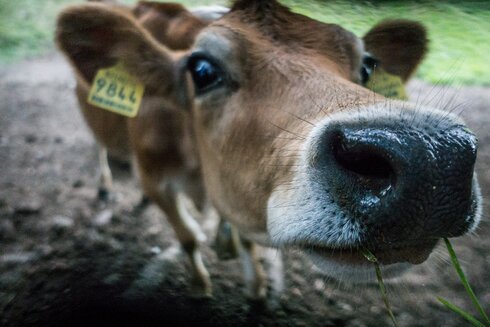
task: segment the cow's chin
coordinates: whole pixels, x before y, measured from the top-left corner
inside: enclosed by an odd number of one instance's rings
[[[375,269],[372,263],[364,259],[362,263],[349,260],[343,260],[346,258],[338,257],[326,256],[322,253],[315,251],[306,251],[306,252],[316,268],[320,271],[321,274],[339,281],[351,284],[364,284],[376,282],[376,276]],[[394,263],[386,265],[382,265],[382,273],[384,279],[390,279],[398,277],[408,270],[412,265],[406,262],[402,262],[400,263]]]
[[[299,248],[311,258],[316,267],[320,269],[323,274],[333,278],[352,283],[363,283],[375,281],[375,271],[373,263],[367,259],[365,250],[357,248],[331,249],[326,247],[306,245]],[[429,242],[422,242],[414,246],[394,247],[374,250],[377,261],[381,264],[384,278],[394,278],[399,276],[414,264],[420,264],[427,260],[437,242],[431,241]]]
[[[375,255],[382,268],[384,278],[393,278],[399,276],[412,265],[422,263],[427,259],[437,243],[436,239],[419,240],[409,243],[396,243],[378,244],[369,241],[364,227],[355,220],[343,215],[326,216],[325,212],[335,213],[337,209],[334,204],[318,206],[319,201],[312,201],[310,187],[299,183],[295,193],[287,189],[276,189],[271,195],[268,202],[267,228],[272,246],[284,249],[296,249],[306,254],[321,271],[326,276],[350,283],[368,283],[376,280],[374,264],[365,257],[363,244],[375,247],[367,247]]]

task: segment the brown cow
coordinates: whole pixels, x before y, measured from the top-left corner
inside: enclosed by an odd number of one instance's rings
[[[110,193],[112,186],[112,178],[107,158],[107,152],[116,158],[128,160],[134,155],[134,164],[145,195],[154,201],[165,212],[175,231],[183,247],[190,257],[194,273],[193,285],[197,294],[211,295],[211,285],[208,273],[203,264],[198,248],[198,243],[204,241],[205,237],[198,225],[190,214],[197,212],[192,207],[185,210],[181,204],[196,204],[199,209],[203,208],[205,199],[193,134],[187,114],[170,103],[166,103],[165,98],[148,88],[137,117],[130,118],[95,107],[87,102],[91,82],[93,77],[89,71],[107,63],[106,58],[100,57],[96,66],[77,66],[78,55],[83,55],[83,47],[79,47],[80,51],[72,57],[77,74],[77,95],[84,118],[96,137],[99,148],[99,160],[101,171],[101,184],[99,190],[99,197],[104,200]],[[179,4],[148,2],[140,2],[132,8],[103,0],[105,8],[134,18],[156,40],[172,50],[186,50],[191,46],[197,33],[208,24],[208,19],[202,20]],[[201,7],[198,14],[206,16],[212,12]],[[193,201],[185,201],[184,195],[189,196]]]
[[[373,268],[361,253],[366,248],[375,254],[390,276],[396,275],[410,264],[425,261],[440,238],[459,236],[474,230],[478,224],[481,212],[480,193],[474,172],[477,139],[458,117],[439,110],[388,99],[373,93],[361,85],[371,70],[363,64],[372,55],[383,69],[406,81],[413,73],[426,51],[426,32],[420,24],[407,21],[386,22],[374,27],[362,40],[337,25],[321,23],[292,12],[274,0],[237,0],[229,13],[200,32],[190,51],[176,52],[158,43],[137,20],[126,13],[101,6],[90,5],[71,7],[63,12],[58,22],[58,42],[83,77],[89,82],[98,68],[120,61],[150,89],[155,98],[191,116],[206,189],[214,205],[247,239],[269,246],[298,249],[309,255],[326,274],[344,280],[357,282],[374,278]]]
[[[111,8],[131,13],[155,39],[174,50],[186,50],[191,46],[197,33],[208,23],[197,17],[180,5],[171,3],[160,3],[141,1],[133,8],[120,5],[113,1],[90,0],[94,2],[102,2],[111,5]],[[94,133],[99,145],[99,156],[101,171],[101,183],[98,196],[104,200],[109,194],[112,187],[112,178],[107,159],[107,148],[112,156],[123,161],[129,161],[132,151],[127,127],[128,119],[122,116],[101,110],[97,110],[86,102],[89,84],[78,74],[77,93],[85,120]],[[206,15],[206,8],[199,13]],[[165,136],[167,132],[165,128],[161,131]],[[156,125],[155,130],[158,134],[159,130]],[[147,118],[146,122],[152,119]]]

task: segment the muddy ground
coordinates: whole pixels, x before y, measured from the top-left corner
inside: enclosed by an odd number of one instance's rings
[[[140,215],[133,215],[132,208],[139,201],[140,193],[128,167],[115,166],[117,200],[104,206],[96,201],[97,163],[94,142],[79,114],[73,92],[74,82],[69,68],[60,56],[52,54],[43,58],[23,62],[9,67],[0,65],[0,324],[7,326],[112,326],[301,326],[379,326],[390,325],[376,285],[349,287],[325,278],[312,267],[311,263],[294,253],[285,253],[285,289],[282,294],[271,293],[264,305],[246,299],[239,261],[220,262],[208,244],[204,248],[204,257],[214,282],[215,296],[210,300],[200,300],[190,297],[187,262],[184,257],[172,255],[178,248],[171,229],[157,208],[152,205]],[[389,288],[395,314],[401,326],[460,326],[466,323],[437,303],[436,296],[442,296],[474,312],[448,261],[443,246],[427,262],[417,267],[400,281],[390,283]],[[490,114],[490,90],[476,87],[455,89],[435,87],[416,81],[410,85],[413,100],[433,103],[440,107],[448,103],[463,115],[480,138],[478,170],[484,194],[489,194],[490,180]],[[490,311],[490,225],[487,217],[476,234],[454,242],[476,292],[486,308]],[[267,267],[277,257],[265,259]]]

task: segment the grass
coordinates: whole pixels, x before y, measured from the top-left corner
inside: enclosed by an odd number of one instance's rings
[[[483,308],[479,302],[469,283],[467,278],[464,273],[459,263],[459,261],[450,241],[445,237],[444,241],[454,268],[455,268],[456,272],[468,295],[484,322],[484,324],[470,314],[462,309],[442,298],[438,297],[438,299],[441,303],[454,312],[460,315],[474,326],[481,327],[490,327],[490,319]]]
[[[361,36],[378,21],[387,18],[406,18],[419,20],[427,26],[431,40],[429,55],[417,73],[417,77],[433,83],[446,84],[456,83],[466,85],[490,85],[490,65],[487,60],[490,49],[490,0],[476,0],[467,2],[422,0],[409,2],[401,1],[360,1],[332,0],[327,3],[320,1],[280,0],[295,11],[325,22],[335,22]],[[84,2],[80,0],[45,0],[41,1],[25,0],[0,0],[0,61],[8,63],[41,54],[52,47],[52,38],[57,12],[65,5]],[[226,0],[176,0],[187,5],[226,4]],[[136,1],[122,0],[126,3],[133,3]]]
[[[15,1],[7,0],[0,0],[0,60],[6,62],[10,62],[30,56],[38,55],[47,49],[52,45],[52,36],[56,14],[64,4],[70,1],[54,0],[37,1],[25,0],[19,0]]]
[[[460,280],[473,304],[483,320],[483,323],[468,312],[446,300],[440,297],[437,297],[438,301],[452,311],[468,321],[473,327],[490,327],[490,319],[481,305],[472,289],[466,276],[463,271],[456,254],[448,238],[443,238],[453,266]],[[392,311],[385,284],[384,283],[380,266],[377,258],[372,252],[365,248],[361,250],[365,258],[374,265],[376,275],[381,295],[389,316],[392,322],[394,327],[399,326]]]
[[[388,296],[387,290],[383,280],[380,264],[379,264],[378,260],[374,254],[365,247],[362,251],[365,258],[374,265],[377,280],[380,290],[381,295],[389,316],[391,320],[394,327],[398,327],[399,326],[395,317],[392,310],[390,302]]]
[[[417,20],[423,23],[428,29],[430,41],[430,48],[429,53],[416,76],[432,83],[449,84],[454,83],[469,85],[490,85],[490,65],[488,61],[488,54],[490,50],[490,1],[472,1],[458,3],[450,1],[377,1],[377,5],[371,3],[359,1],[329,1],[328,9],[319,2],[314,1],[306,5],[304,1],[284,0],[293,10],[319,20],[327,22],[335,22],[361,36],[367,32],[371,26],[383,19],[402,18]]]

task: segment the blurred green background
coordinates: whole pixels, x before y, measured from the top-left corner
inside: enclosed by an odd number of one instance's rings
[[[430,42],[430,53],[417,73],[417,77],[432,83],[468,85],[490,85],[490,0],[468,1],[393,1],[388,0],[368,1],[318,1],[280,0],[295,11],[322,21],[339,24],[361,36],[375,23],[386,18],[406,18],[420,21],[428,27]],[[5,64],[41,54],[53,48],[52,42],[55,19],[60,9],[69,4],[84,2],[79,0],[0,0],[0,64]],[[176,0],[182,3],[193,6],[211,4],[227,5],[228,1],[218,0]],[[124,0],[120,2],[133,3],[137,1]]]

